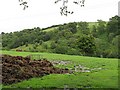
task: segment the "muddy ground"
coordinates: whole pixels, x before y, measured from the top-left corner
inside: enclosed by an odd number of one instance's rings
[[[23,81],[23,80],[27,80],[34,77],[41,77],[45,75],[54,74],[52,73],[56,74],[60,74],[69,73],[69,71],[70,70],[66,69],[55,68],[52,63],[45,59],[41,60],[30,60],[30,58],[28,57],[16,56],[4,55],[0,55],[0,57],[2,60],[2,62],[0,62],[0,65],[2,65],[2,76],[0,75],[2,78],[2,83],[5,85],[7,85]]]

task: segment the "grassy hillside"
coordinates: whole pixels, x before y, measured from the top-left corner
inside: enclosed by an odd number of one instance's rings
[[[41,78],[34,78],[14,84],[7,86],[3,86],[3,88],[52,88],[50,89],[57,88],[66,88],[64,87],[73,88],[118,88],[118,59],[115,59],[120,56],[118,52],[118,41],[120,38],[120,28],[117,27],[120,23],[120,17],[118,16],[114,16],[107,22],[100,20],[96,22],[72,22],[60,25],[56,25],[46,28],[42,29],[38,27],[36,28],[28,29],[24,29],[24,30],[11,33],[7,33],[1,32],[0,37],[2,34],[2,49],[0,52],[2,54],[7,54],[15,56],[30,56],[32,60],[36,60],[45,58],[51,62],[52,62],[55,67],[64,68],[64,69],[68,69],[74,73],[68,74],[52,74],[45,76]],[[100,57],[102,58],[97,58]]]
[[[81,65],[88,69],[89,67],[90,72],[75,72],[72,74],[53,74],[45,76],[41,78],[33,78],[29,80],[25,81],[15,84],[8,86],[2,86],[5,88],[11,88],[15,87],[20,88],[27,88],[25,87],[31,88],[29,87],[36,88],[62,88],[66,87],[73,88],[117,88],[118,86],[118,59],[103,58],[89,57],[82,56],[68,55],[61,54],[47,53],[29,52],[25,52],[7,51],[2,51],[2,54],[6,54],[18,56],[38,55],[41,55],[41,58],[46,58],[52,62],[55,61],[69,61],[69,63],[61,65],[54,65],[57,67],[63,68],[74,69],[74,65],[75,66]]]
[[[11,33],[1,33],[2,37],[2,40],[3,50],[19,50],[31,52],[42,52],[53,53],[64,54],[73,55],[88,56],[112,58],[117,58],[119,57],[118,50],[118,41],[120,37],[119,30],[120,32],[120,29],[118,29],[119,17],[117,16],[111,18],[109,18],[111,19],[107,22],[100,20],[99,20],[96,22],[72,22],[64,24],[59,25],[55,25],[47,28],[42,29],[38,27],[36,28],[28,29],[24,29],[24,30]]]

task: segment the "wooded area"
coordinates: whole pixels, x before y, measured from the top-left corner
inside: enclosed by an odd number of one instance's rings
[[[108,22],[102,21],[103,20],[99,20],[96,22],[76,22],[66,23],[62,25],[56,25],[46,28],[42,29],[39,27],[38,27],[31,29],[23,29],[25,30],[15,32],[7,33],[2,32],[1,34],[2,36],[2,42],[3,50],[8,50],[12,49],[15,50],[20,49],[18,50],[37,52],[48,52],[64,54],[77,55],[87,56],[104,57],[112,57],[116,58],[119,57],[118,50],[119,49],[118,40],[120,40],[120,18],[119,16],[115,16],[111,18],[110,18]]]

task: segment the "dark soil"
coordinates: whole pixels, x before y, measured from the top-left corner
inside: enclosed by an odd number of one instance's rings
[[[25,80],[27,80],[34,77],[39,77],[50,74],[58,74],[69,73],[69,70],[67,69],[63,69],[55,68],[52,64],[52,63],[45,59],[41,60],[30,60],[30,58],[28,57],[16,56],[4,55],[0,55],[0,58],[2,58],[2,83],[5,85],[7,85],[19,82]]]

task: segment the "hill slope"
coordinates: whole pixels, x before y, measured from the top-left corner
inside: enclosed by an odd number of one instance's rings
[[[61,25],[58,25],[43,29],[40,29],[39,27],[31,29],[26,29],[22,31],[18,32],[10,33],[2,33],[2,40],[3,50],[11,50],[9,49],[26,51],[39,52],[48,52],[64,54],[77,55],[93,56],[102,57],[115,57],[117,58],[119,56],[118,51],[118,39],[120,38],[118,26],[120,20],[118,16],[117,16],[110,18],[110,20],[109,22],[101,21],[103,20],[98,20],[98,22],[75,22],[70,23]]]

